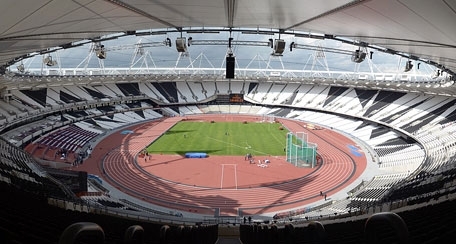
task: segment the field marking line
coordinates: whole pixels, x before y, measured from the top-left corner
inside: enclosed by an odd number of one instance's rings
[[[284,140],[279,139],[281,138],[276,138],[278,137],[274,135],[272,136],[279,144],[283,145],[284,148],[286,145],[286,141],[285,143],[283,142],[287,140],[286,139]],[[283,126],[282,124],[281,126]]]
[[[226,165],[222,164],[221,176],[220,189],[223,189],[223,185],[224,171],[224,166]]]
[[[244,148],[246,147],[241,147],[243,146],[237,144],[231,143],[218,139],[215,139],[217,138],[206,136],[209,138],[215,141],[221,142],[228,145],[240,148]]]
[[[238,189],[237,176],[237,165],[234,165],[234,171],[235,185],[235,189],[237,190]]]
[[[236,147],[245,149],[246,148],[238,144],[231,143],[211,137],[207,137],[215,141],[221,142],[225,144],[229,145],[233,147]],[[264,152],[253,149],[250,146],[249,150],[257,153],[263,155],[269,155],[269,153]]]
[[[247,146],[246,150],[247,149],[251,149],[251,145],[247,142],[249,141],[245,141],[245,143]]]
[[[236,191],[238,189],[237,176],[237,164],[223,164],[221,165],[222,167],[221,178],[220,189],[223,189],[224,170],[224,168],[226,165],[229,166],[234,166],[234,175],[235,183],[235,187]]]

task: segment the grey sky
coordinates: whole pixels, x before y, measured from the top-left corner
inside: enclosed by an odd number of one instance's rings
[[[129,67],[134,53],[134,44],[140,41],[144,43],[153,42],[162,42],[167,38],[171,39],[172,47],[163,46],[146,48],[151,56],[147,56],[149,67],[185,67],[189,66],[191,61],[197,58],[201,54],[205,54],[203,58],[194,62],[194,66],[208,67],[212,66],[217,68],[224,67],[224,61],[228,46],[219,45],[213,46],[192,45],[188,47],[188,57],[182,57],[177,64],[179,54],[175,48],[175,38],[180,37],[180,33],[171,33],[166,35],[142,36],[129,36],[101,43],[106,47],[110,48],[127,45],[132,46],[123,50],[107,51],[107,57],[104,61],[104,67]],[[283,35],[279,38],[286,41],[286,47],[282,57],[271,57],[272,48],[268,47],[246,46],[231,46],[236,57],[237,67],[266,68],[268,63],[271,68],[281,69],[283,64],[285,69],[308,70],[325,70],[325,59],[313,59],[314,51],[294,48],[291,52],[289,48],[290,43],[294,42],[303,45],[321,46],[346,50],[355,51],[357,47],[332,40],[320,40],[304,38],[287,35]],[[369,72],[371,68],[368,61],[369,57],[357,67],[351,60],[351,56],[347,55],[325,52],[326,61],[330,70],[335,71],[357,71]],[[91,45],[87,44],[81,47],[68,49],[49,54],[55,59],[59,61],[59,66],[63,68],[73,68],[79,65],[88,56]],[[407,60],[385,53],[374,51],[372,62],[375,72],[401,72]],[[234,40],[266,41],[271,38],[278,39],[278,35],[267,35],[245,34],[234,32],[232,36]],[[191,37],[195,40],[228,40],[229,32],[223,32],[219,34],[193,34],[183,33],[183,37]],[[37,56],[31,60],[23,61],[26,68],[41,68],[43,56]],[[434,68],[421,63],[419,71],[416,67],[413,71],[419,74],[431,74]],[[99,67],[99,61],[94,55],[88,65],[90,67]],[[141,62],[137,63],[136,67],[140,66]]]

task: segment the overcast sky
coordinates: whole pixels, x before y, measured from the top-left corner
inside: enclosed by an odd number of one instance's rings
[[[281,69],[283,64],[284,69],[297,70],[326,70],[325,63],[327,63],[330,71],[356,71],[369,72],[371,66],[375,72],[395,73],[403,70],[407,59],[380,52],[374,50],[373,59],[369,60],[369,54],[365,61],[357,66],[351,60],[350,55],[325,52],[326,61],[322,58],[315,58],[316,51],[295,48],[291,52],[288,47],[292,41],[300,45],[324,46],[324,47],[355,51],[357,47],[332,40],[320,40],[304,38],[287,35],[283,35],[279,38],[286,42],[286,47],[281,57],[275,57],[271,56],[273,48],[264,46],[251,46],[233,45],[232,49],[236,59],[236,67],[243,68],[266,68]],[[143,58],[147,58],[148,67],[189,67],[193,61],[193,67],[211,67],[220,68],[225,67],[224,61],[228,47],[224,45],[192,45],[188,47],[188,56],[184,56],[177,62],[179,55],[175,46],[176,37],[180,37],[180,33],[171,33],[166,35],[140,36],[129,36],[101,43],[108,49],[117,49],[122,45],[124,50],[112,50],[108,52],[103,66],[112,68],[119,67],[129,67],[135,52],[134,43],[153,43],[162,42],[167,38],[171,38],[172,47],[162,46],[145,48],[144,52],[149,55],[137,56],[135,67],[144,66]],[[66,68],[85,67],[91,46],[88,44],[80,47],[62,50],[49,54],[57,61],[59,67]],[[278,35],[241,34],[233,31],[232,36],[235,41],[260,41],[267,42],[270,38],[279,39]],[[183,33],[183,37],[187,38],[191,37],[195,40],[228,40],[229,32],[223,32],[219,34],[193,34]],[[41,68],[43,56],[37,56],[29,60],[23,61],[26,68]],[[419,74],[431,74],[434,68],[421,63],[419,71],[416,67],[411,71]],[[99,61],[96,56],[92,55],[87,67],[100,67]],[[368,62],[371,61],[372,67]]]

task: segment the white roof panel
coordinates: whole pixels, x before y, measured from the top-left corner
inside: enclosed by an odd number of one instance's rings
[[[176,29],[192,27],[261,28],[276,30],[311,32],[347,37],[357,41],[362,41],[434,61],[456,72],[456,32],[454,27],[456,23],[456,0],[354,0],[327,0],[323,1],[301,0],[264,1],[260,0],[227,0],[223,1],[203,0],[131,0],[127,1],[111,0],[70,0],[48,1],[41,0],[27,1],[3,0],[0,12],[0,66],[6,66],[19,56],[83,39],[99,37],[110,33],[161,28]]]

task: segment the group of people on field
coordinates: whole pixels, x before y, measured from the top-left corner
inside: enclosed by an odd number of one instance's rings
[[[255,164],[255,161],[253,157],[250,153],[248,153],[245,155],[245,159],[247,162],[248,160],[250,164]],[[258,165],[263,167],[267,167],[267,164],[271,163],[269,159],[266,159],[262,162],[259,158],[258,163]]]

